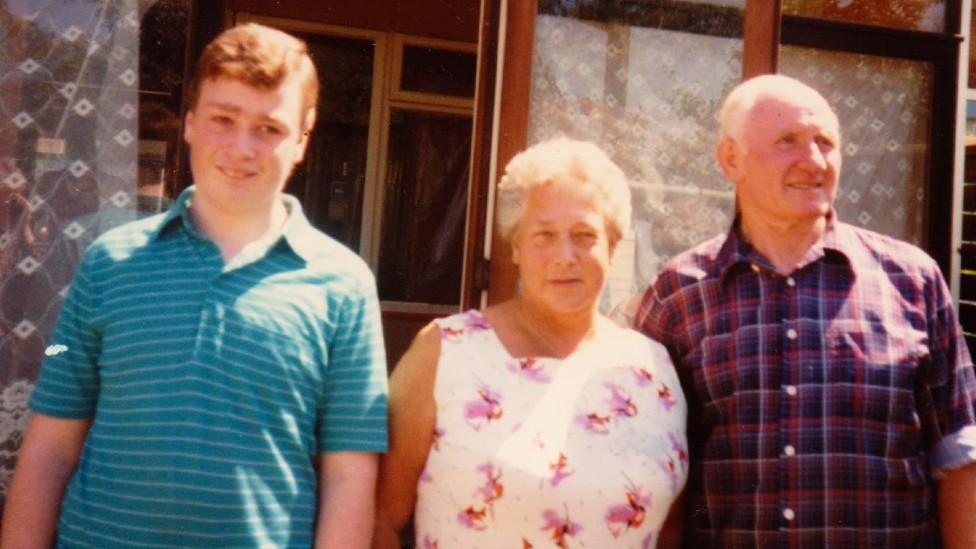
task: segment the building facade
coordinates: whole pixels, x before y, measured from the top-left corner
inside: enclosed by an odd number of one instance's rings
[[[312,222],[362,255],[377,273],[389,355],[394,362],[418,329],[433,317],[505,298],[516,290],[516,276],[505,245],[492,235],[493,183],[509,158],[527,145],[559,134],[598,142],[625,171],[632,181],[635,220],[620,248],[602,305],[609,309],[645,287],[668,257],[727,228],[734,215],[734,193],[713,162],[718,107],[724,95],[744,77],[771,71],[796,76],[822,91],[841,116],[845,161],[836,211],[844,220],[919,244],[938,260],[955,294],[972,349],[976,346],[976,154],[965,136],[976,133],[976,74],[968,70],[972,0],[387,0],[368,3],[253,0],[5,0],[0,11],[0,195],[0,497],[5,492],[27,417],[26,404],[65,291],[84,247],[108,228],[164,209],[168,200],[191,183],[181,136],[186,78],[201,47],[227,25],[255,20],[299,34],[309,43],[323,82],[319,121],[305,161],[287,187],[301,199]]]

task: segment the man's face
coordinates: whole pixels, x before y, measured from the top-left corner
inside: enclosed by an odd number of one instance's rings
[[[823,99],[810,94],[771,93],[760,97],[745,116],[735,140],[727,139],[719,148],[720,163],[727,177],[734,183],[744,224],[786,226],[814,222],[822,218],[830,211],[836,194],[841,165],[840,139],[837,119]]]
[[[302,88],[297,78],[288,78],[273,90],[261,90],[234,79],[219,78],[203,81],[196,106],[186,117],[184,137],[190,148],[191,167],[196,188],[194,204],[198,211],[215,212],[229,217],[244,218],[266,215],[275,204],[293,168],[303,157],[307,140],[303,132]]]

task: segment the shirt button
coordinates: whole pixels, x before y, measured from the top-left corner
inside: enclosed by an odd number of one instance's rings
[[[791,287],[795,287],[796,283],[794,278],[792,277],[788,277],[786,280],[786,284]]]
[[[789,385],[785,387],[786,394],[790,396],[796,396],[798,392],[797,387],[793,385]]]
[[[796,453],[795,448],[791,445],[786,445],[783,450],[785,455],[789,457],[793,457]]]
[[[790,508],[785,508],[783,511],[783,516],[787,521],[791,521],[795,519],[795,515],[794,511]]]
[[[795,340],[797,337],[797,333],[795,329],[789,328],[786,333],[787,338],[791,340]]]

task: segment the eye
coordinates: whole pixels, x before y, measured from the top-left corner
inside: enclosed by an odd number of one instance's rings
[[[577,231],[571,234],[574,241],[578,244],[583,245],[591,245],[598,240],[599,237],[595,231],[585,230],[587,231]]]
[[[537,244],[544,244],[550,242],[554,237],[554,231],[547,229],[540,229],[531,233],[531,237],[533,241]]]
[[[835,147],[835,143],[833,139],[827,136],[818,136],[814,139],[818,145],[823,148],[831,149]]]
[[[777,139],[776,144],[781,145],[787,145],[785,146],[794,145],[797,141],[797,136],[794,134],[787,134],[782,136]]]
[[[263,135],[270,136],[278,136],[282,134],[283,130],[276,126],[268,124],[263,124],[258,127],[258,132]]]
[[[210,120],[214,123],[220,126],[228,126],[233,124],[233,119],[227,115],[219,114],[215,114],[210,117]]]

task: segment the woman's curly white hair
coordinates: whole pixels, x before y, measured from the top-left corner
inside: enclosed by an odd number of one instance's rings
[[[630,225],[631,211],[631,195],[627,179],[623,172],[602,149],[593,143],[558,137],[534,145],[514,156],[507,165],[498,185],[496,221],[500,236],[510,242],[518,228],[530,191],[534,188],[552,183],[580,185],[594,197],[595,203],[605,219],[609,242],[613,245],[625,234]]]

